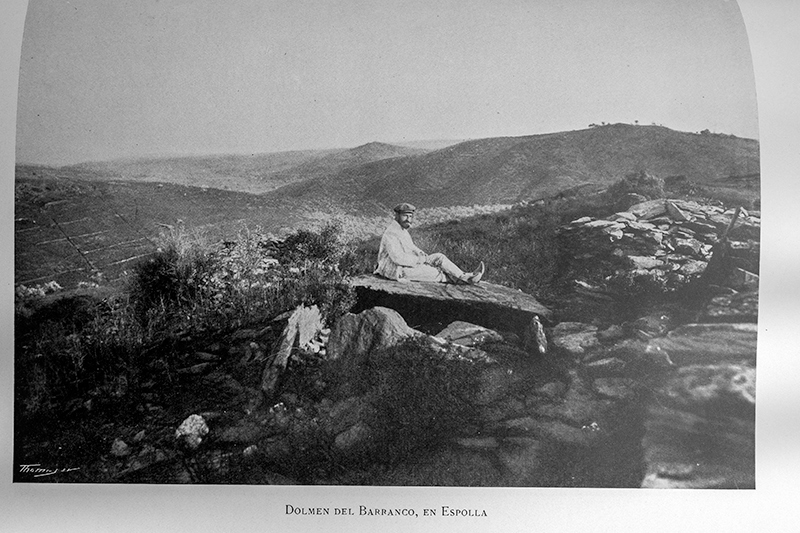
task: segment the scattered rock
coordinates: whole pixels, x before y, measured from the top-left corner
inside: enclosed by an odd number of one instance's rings
[[[177,429],[175,433],[175,438],[190,450],[196,450],[202,442],[204,437],[209,433],[209,428],[204,418],[196,413],[186,418]]]
[[[296,339],[301,347],[306,346],[319,332],[322,328],[321,317],[319,308],[315,305],[310,307],[300,306],[295,309],[288,318],[287,324],[282,333],[277,348],[273,354],[271,363],[265,368],[262,377],[261,388],[267,397],[272,397],[276,392],[279,379],[285,370]]]
[[[634,267],[638,269],[652,269],[663,265],[664,262],[653,257],[647,256],[628,256],[628,259],[632,265]]]
[[[243,456],[248,457],[254,456],[258,451],[258,446],[254,444],[253,445],[247,446],[242,452]]]
[[[604,343],[611,342],[621,339],[625,337],[625,330],[620,326],[615,324],[610,326],[606,329],[597,333],[598,340]]]
[[[530,354],[545,355],[548,350],[548,342],[542,322],[538,316],[534,316],[529,323],[524,332],[523,343],[523,349]]]
[[[749,291],[754,292],[758,290],[760,280],[758,275],[747,271],[741,268],[734,268],[726,281],[728,286],[739,291]]]
[[[475,346],[488,341],[502,341],[503,337],[495,331],[481,326],[462,321],[456,321],[451,323],[443,330],[436,335],[436,336],[457,344],[465,346]]]
[[[602,377],[594,380],[593,385],[596,391],[602,395],[617,400],[630,400],[636,397],[636,382],[632,379],[628,378],[610,377]]]
[[[211,370],[214,364],[206,362],[207,363],[201,363],[184,368],[179,369],[175,372],[180,375],[199,375]]]
[[[756,322],[758,317],[758,292],[745,292],[718,296],[712,299],[706,308],[704,316],[704,320],[715,322]]]
[[[199,351],[194,353],[194,358],[206,362],[217,362],[220,358],[218,354],[211,353]]]
[[[119,457],[124,457],[130,455],[131,451],[129,446],[122,440],[117,438],[113,441],[110,452],[112,456]]]
[[[554,327],[551,334],[551,338],[552,344],[573,357],[580,357],[584,355],[587,349],[593,348],[600,345],[596,335],[598,327],[578,322],[561,322]]]
[[[585,365],[586,369],[594,376],[602,375],[617,374],[623,371],[626,366],[625,362],[617,358],[604,358],[597,361],[590,362]]]

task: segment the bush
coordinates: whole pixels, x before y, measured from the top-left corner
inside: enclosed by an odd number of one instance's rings
[[[281,242],[276,245],[277,250],[276,259],[282,264],[295,264],[314,263],[329,266],[337,265],[345,252],[341,241],[341,224],[337,222],[331,222],[318,231],[302,229],[288,236]]]
[[[331,229],[311,237],[306,233],[293,237],[295,243],[314,241],[322,246],[309,248],[311,259],[295,256],[302,265],[280,264],[270,255],[270,238],[257,231],[242,231],[236,242],[210,246],[178,240],[168,243],[151,259],[136,266],[124,293],[103,300],[61,299],[32,313],[30,305],[19,306],[16,318],[16,403],[20,417],[59,415],[71,400],[80,404],[91,399],[95,408],[106,403],[111,409],[137,406],[131,400],[141,382],[171,383],[177,351],[191,349],[186,342],[197,342],[247,326],[264,323],[281,313],[301,305],[318,305],[328,323],[354,304],[354,292],[337,269],[316,261],[322,257],[332,261],[327,245],[335,240]]]
[[[434,442],[451,437],[473,422],[473,410],[469,401],[477,394],[478,382],[477,367],[470,363],[447,359],[423,340],[409,339],[375,358],[377,362],[370,371],[369,380],[375,385],[370,395],[374,416],[369,422],[378,436],[377,450],[378,456],[389,462],[401,459]]]
[[[664,181],[662,178],[650,175],[644,171],[639,171],[641,172],[629,174],[609,187],[607,193],[613,202],[623,197],[624,195],[632,193],[641,195],[649,200],[652,199],[663,198],[665,194]]]
[[[155,307],[178,306],[186,305],[199,296],[207,277],[214,268],[212,257],[204,251],[194,248],[190,249],[188,253],[181,253],[174,244],[156,253],[153,257],[136,265],[129,291],[134,302],[136,314],[142,323],[147,324],[149,312]]]

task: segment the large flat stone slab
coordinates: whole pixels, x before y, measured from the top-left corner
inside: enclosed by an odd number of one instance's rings
[[[501,331],[523,331],[534,317],[538,316],[546,320],[550,318],[552,312],[532,296],[521,291],[488,282],[482,282],[476,285],[462,285],[427,282],[400,282],[371,275],[363,275],[351,279],[350,284],[355,287],[358,298],[357,306],[359,310],[379,305],[397,310],[412,327],[426,329],[425,325],[434,328],[434,321],[441,326],[431,332],[435,333],[454,320],[462,320]]]

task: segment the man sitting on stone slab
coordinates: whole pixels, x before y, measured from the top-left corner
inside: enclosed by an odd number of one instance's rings
[[[476,284],[481,280],[485,270],[483,261],[473,272],[466,273],[453,263],[442,253],[427,254],[414,245],[408,230],[412,223],[416,207],[407,203],[402,203],[394,207],[394,220],[383,233],[379,250],[377,267],[374,273],[383,277],[403,282],[410,281],[421,281],[449,283]]]

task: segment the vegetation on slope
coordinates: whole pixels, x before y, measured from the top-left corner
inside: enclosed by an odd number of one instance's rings
[[[16,374],[15,385],[16,453],[26,458],[34,448],[38,459],[59,464],[64,457],[87,464],[109,449],[109,427],[124,420],[136,420],[147,416],[154,398],[180,406],[184,392],[177,377],[182,355],[240,328],[258,327],[300,304],[318,304],[329,322],[352,306],[353,294],[344,282],[347,275],[371,272],[377,252],[378,239],[352,243],[343,242],[340,228],[331,225],[318,231],[298,230],[279,243],[257,230],[241,232],[235,240],[208,244],[193,242],[178,232],[151,258],[138,264],[123,291],[112,294],[74,293],[69,298],[42,298],[22,293],[16,304]],[[484,214],[465,220],[444,222],[413,230],[416,243],[429,252],[441,251],[468,268],[483,259],[489,267],[486,279],[532,293],[554,308],[562,320],[569,319],[568,282],[561,267],[564,252],[556,236],[559,225],[581,216],[603,216],[614,211],[614,198],[605,193],[585,197],[565,198],[543,205],[524,205],[496,214]],[[658,180],[635,175],[611,187],[612,194],[633,193],[651,197],[670,187]],[[678,182],[670,193],[698,194],[694,186]],[[395,394],[391,376],[382,379],[388,395]],[[102,473],[86,471],[87,480],[102,478]],[[434,382],[442,376],[432,370]],[[380,404],[390,412],[393,405]],[[455,420],[464,413],[454,412]]]
[[[664,177],[682,176],[698,185],[735,176],[758,174],[758,141],[729,136],[680,132],[659,126],[639,126],[615,124],[585,130],[519,137],[492,138],[468,141],[420,156],[388,159],[348,168],[338,173],[293,184],[271,193],[270,197],[309,203],[330,201],[362,210],[381,205],[390,206],[402,201],[409,201],[421,207],[455,205],[513,203],[551,196],[567,188],[589,183],[608,185],[630,173],[645,171]]]

